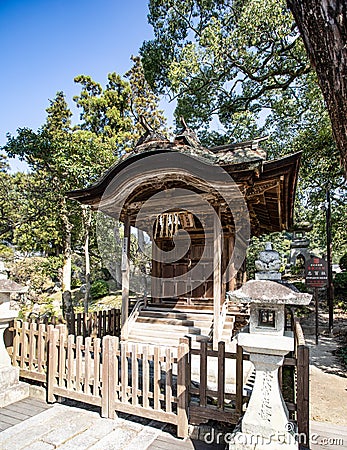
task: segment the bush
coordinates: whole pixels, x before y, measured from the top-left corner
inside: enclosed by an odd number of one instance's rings
[[[62,257],[29,257],[16,261],[11,268],[11,274],[14,280],[26,286],[30,281],[30,288],[37,293],[41,293],[54,285],[54,283],[60,281],[59,273],[61,270],[63,264]]]
[[[341,272],[335,275],[334,282],[335,297],[335,301],[338,306],[344,310],[347,310],[347,271],[343,272]]]
[[[341,272],[336,274],[334,280],[334,285],[335,289],[337,292],[341,292],[346,291],[347,294],[347,271],[345,272]]]
[[[339,264],[340,268],[342,271],[346,271],[347,273],[347,253],[343,255],[340,259]]]
[[[308,293],[310,292],[308,288],[304,282],[294,282],[292,283],[300,292],[304,293]]]
[[[109,287],[106,281],[102,280],[96,280],[93,284],[92,282],[90,294],[91,292],[91,297],[93,300],[98,299],[105,296],[109,294]]]

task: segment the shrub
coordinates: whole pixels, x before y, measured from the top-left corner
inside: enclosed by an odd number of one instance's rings
[[[59,281],[59,273],[63,264],[61,257],[29,257],[16,261],[11,268],[11,273],[14,280],[24,285],[28,284],[30,281],[30,286],[36,293],[40,293],[53,286],[55,282]]]
[[[96,281],[92,283],[90,292],[93,300],[98,299],[105,296],[109,294],[109,287],[106,281],[102,280],[96,280]]]
[[[343,255],[340,259],[339,264],[340,268],[342,271],[346,271],[347,273],[347,253]]]
[[[334,280],[334,285],[335,289],[337,292],[341,292],[346,291],[347,294],[347,271],[343,272],[341,272],[336,274]]]

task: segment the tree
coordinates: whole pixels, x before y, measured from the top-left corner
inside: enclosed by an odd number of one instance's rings
[[[287,0],[287,3],[293,14],[304,42],[307,53],[317,74],[319,83],[328,109],[334,135],[341,157],[341,162],[347,175],[347,79],[346,75],[347,69],[347,3],[343,0],[329,0],[325,1],[309,0]]]
[[[261,135],[270,135],[269,141],[263,144],[271,159],[298,151],[303,151],[295,214],[297,220],[313,221],[312,242],[317,249],[325,249],[325,222],[322,206],[325,199],[325,188],[330,185],[333,195],[333,227],[335,260],[347,245],[347,233],[337,218],[339,214],[347,220],[343,205],[347,198],[346,188],[338,160],[338,152],[333,139],[329,118],[317,81],[315,72],[311,70],[304,47],[292,16],[284,1],[243,0],[230,2],[207,1],[164,2],[157,0],[151,0],[149,21],[153,25],[155,40],[144,43],[141,50],[146,77],[158,92],[165,93],[171,97],[180,96],[175,116],[184,116],[199,129],[199,136],[203,144],[210,146]],[[218,131],[209,127],[212,116],[217,116]]]
[[[257,132],[256,120],[261,109],[271,107],[269,93],[288,88],[297,78],[310,71],[302,42],[284,1],[268,0],[256,0],[221,2],[217,0],[201,1],[175,1],[151,0],[149,4],[149,22],[153,26],[155,39],[144,43],[141,49],[146,77],[150,84],[158,92],[177,99],[176,118],[183,115],[190,124],[196,127],[207,127],[213,116],[217,116],[221,124],[228,134],[237,140],[241,135],[251,137]]]
[[[35,216],[34,224],[38,222],[42,225],[41,229],[44,235],[56,235],[60,239],[61,249],[64,255],[63,280],[63,288],[65,303],[65,311],[69,316],[73,314],[72,305],[69,293],[71,289],[71,256],[74,236],[77,241],[82,233],[81,206],[66,199],[66,192],[73,189],[80,188],[93,181],[116,159],[109,143],[103,142],[101,138],[90,131],[78,129],[73,130],[70,124],[71,113],[68,107],[63,94],[60,91],[50,104],[46,123],[36,132],[29,129],[19,129],[17,137],[9,136],[4,150],[11,156],[16,156],[27,161],[32,170],[29,199],[38,187],[31,182],[35,179],[40,181],[39,201],[30,204]],[[26,222],[29,234],[34,227],[32,222]]]
[[[81,123],[75,129],[86,130],[92,133],[104,143],[108,143],[115,150],[121,151],[129,149],[128,142],[131,138],[133,123],[130,110],[131,90],[128,82],[122,79],[121,76],[113,72],[108,75],[108,82],[105,89],[98,83],[93,80],[90,76],[82,75],[75,77],[75,82],[81,85],[82,89],[80,95],[74,97],[77,107],[81,109],[80,117]]]
[[[167,135],[167,129],[166,120],[163,114],[163,111],[158,109],[159,101],[159,97],[151,88],[146,80],[141,58],[138,56],[132,56],[133,66],[124,76],[128,78],[131,90],[131,109],[135,124],[135,132],[133,136],[133,145],[135,145],[137,141],[144,131],[141,122],[141,118],[143,118],[153,130],[160,131],[162,134]]]

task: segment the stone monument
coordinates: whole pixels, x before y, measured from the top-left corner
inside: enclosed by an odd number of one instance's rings
[[[12,310],[10,307],[11,294],[16,293],[22,293],[26,292],[27,288],[5,278],[0,279],[0,408],[29,396],[29,385],[19,381],[19,368],[11,366],[11,360],[5,346],[4,339],[4,333],[11,321],[17,317],[18,311]]]
[[[294,428],[289,422],[288,412],[281,393],[278,380],[278,369],[282,366],[285,354],[294,350],[294,339],[292,331],[285,331],[285,305],[307,305],[311,300],[311,295],[296,292],[291,288],[280,282],[269,279],[257,279],[248,281],[239,290],[229,293],[230,299],[250,305],[250,319],[249,330],[241,332],[237,335],[237,342],[244,350],[250,354],[250,360],[254,365],[256,373],[254,387],[245,413],[242,419],[240,429],[234,432],[229,446],[229,450],[253,449],[251,450],[271,449],[275,450],[282,449],[298,449],[298,445],[292,432]],[[263,263],[265,258],[270,269],[270,262],[275,263],[276,259],[273,250],[268,246],[259,259]],[[268,251],[272,252],[271,258],[263,257]],[[262,270],[266,266],[258,265]],[[272,270],[268,270],[267,278]]]
[[[279,271],[282,263],[280,256],[278,252],[272,249],[272,243],[268,241],[265,245],[265,250],[260,252],[258,258],[255,262],[255,266],[257,270],[255,277],[256,280],[281,280],[281,275]]]
[[[310,258],[310,250],[309,252],[310,241],[306,234],[308,232],[312,230],[312,224],[306,222],[297,224],[292,227],[293,236],[292,241],[290,245],[291,250],[290,251],[289,266],[298,266],[299,261],[302,266],[302,272],[304,275],[305,268],[305,264]]]

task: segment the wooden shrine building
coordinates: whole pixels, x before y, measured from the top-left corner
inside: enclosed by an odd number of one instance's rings
[[[233,325],[232,314],[228,314],[226,292],[233,289],[242,282],[245,265],[241,265],[234,253],[240,223],[239,212],[246,214],[249,234],[257,236],[266,233],[285,230],[292,226],[294,197],[300,159],[300,153],[269,161],[260,146],[262,139],[208,148],[202,147],[193,131],[184,125],[184,130],[171,141],[149,129],[131,152],[125,155],[105,173],[98,183],[86,189],[70,192],[69,197],[124,222],[124,235],[122,269],[122,338],[142,342],[176,345],[180,337],[188,334],[197,340],[211,340],[215,344],[221,340],[230,342]],[[131,225],[149,233],[153,244],[151,272],[152,277],[151,294],[145,304],[139,304],[128,318],[129,280],[129,246]],[[237,242],[245,250],[248,244],[247,231]],[[187,248],[187,236],[190,240]]]

